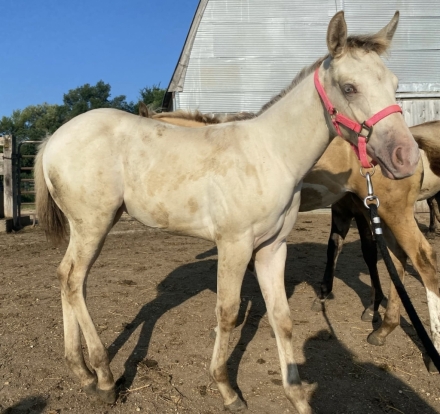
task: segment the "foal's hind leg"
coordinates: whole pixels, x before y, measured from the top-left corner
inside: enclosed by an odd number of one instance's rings
[[[89,223],[85,220],[80,224],[70,220],[71,233],[69,247],[58,271],[61,288],[63,309],[63,315],[65,326],[65,354],[67,362],[74,373],[80,378],[82,385],[88,393],[96,393],[101,400],[108,403],[112,403],[116,400],[113,375],[110,370],[107,352],[98,335],[85,303],[85,284],[89,270],[100,252],[105,238],[112,226],[114,220],[113,216],[106,219],[101,216],[99,220]],[[88,347],[90,365],[94,373],[93,375],[86,366],[82,354],[78,324],[81,329]]]
[[[307,401],[294,358],[292,342],[293,326],[290,314],[290,310],[286,295],[284,281],[284,271],[287,249],[285,241],[277,241],[269,245],[265,246],[258,250],[255,256],[255,265],[257,276],[266,305],[269,321],[275,333],[281,367],[282,379],[285,392],[287,397],[300,414],[311,414],[312,411]]]
[[[97,379],[95,374],[90,371],[84,360],[81,343],[80,328],[75,313],[66,296],[65,290],[62,286],[67,283],[66,279],[70,273],[72,268],[71,246],[70,244],[61,263],[58,268],[57,274],[61,285],[61,297],[63,316],[64,337],[65,349],[65,356],[66,362],[71,370],[80,380],[81,387],[88,394],[96,392]]]

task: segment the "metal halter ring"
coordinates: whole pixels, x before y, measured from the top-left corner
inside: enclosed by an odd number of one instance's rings
[[[365,197],[364,202],[365,207],[368,209],[370,208],[369,205],[375,202],[375,203],[378,209],[379,208],[380,202],[377,196],[373,195],[367,195],[369,196]],[[367,203],[367,201],[369,201],[372,203]]]
[[[373,176],[375,172],[375,165],[374,165],[370,163],[370,168],[372,168],[372,171],[367,173],[371,174],[369,175],[372,176]],[[364,177],[366,177],[366,173],[364,173],[364,167],[360,167],[360,174]]]
[[[364,136],[366,138],[366,142],[368,142],[372,134],[373,130],[373,126],[367,126],[364,121],[361,125],[362,129],[359,134],[360,135]],[[366,136],[360,133],[364,130],[368,131],[367,135]]]

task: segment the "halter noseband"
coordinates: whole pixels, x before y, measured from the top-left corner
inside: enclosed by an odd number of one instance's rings
[[[388,106],[377,113],[361,124],[338,112],[329,99],[322,85],[319,80],[319,66],[314,73],[314,80],[315,86],[327,111],[338,134],[338,135],[342,136],[340,125],[342,125],[356,133],[358,137],[358,143],[357,148],[353,146],[353,148],[360,161],[363,168],[370,168],[371,164],[368,160],[366,150],[366,146],[373,131],[373,126],[382,119],[391,114],[399,112],[402,113],[400,106],[396,104]],[[368,132],[366,134],[362,134],[363,129]]]

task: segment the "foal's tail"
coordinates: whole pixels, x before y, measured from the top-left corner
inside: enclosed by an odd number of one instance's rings
[[[426,122],[426,123],[410,127],[411,132],[420,149],[424,150],[428,159],[430,164],[429,166],[434,174],[440,177],[440,121],[433,121],[431,122]]]
[[[43,165],[42,161],[45,147],[49,138],[46,138],[40,146],[36,158],[34,172],[36,195],[36,210],[39,223],[45,231],[49,240],[56,245],[58,245],[67,239],[67,222],[65,216],[53,199],[50,193],[43,174]]]

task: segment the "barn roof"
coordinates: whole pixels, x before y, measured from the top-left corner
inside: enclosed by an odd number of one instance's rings
[[[401,12],[399,25],[392,46],[390,55],[385,58],[386,63],[399,77],[399,94],[407,96],[440,96],[440,32],[438,28],[440,21],[440,2],[431,0],[370,0],[367,5],[363,0],[337,0],[329,2],[317,0],[200,0],[182,51],[166,93],[164,107],[170,109],[197,109],[203,112],[223,112],[256,111],[273,96],[289,84],[298,71],[326,53],[326,32],[329,19],[340,9],[344,10],[350,34],[375,32],[387,24],[397,9]]]
[[[172,92],[179,92],[183,90],[183,86],[186,73],[193,43],[201,20],[208,1],[209,0],[200,0],[194,16],[187,36],[182,50],[166,93],[164,98],[163,107],[168,109],[172,96]]]

